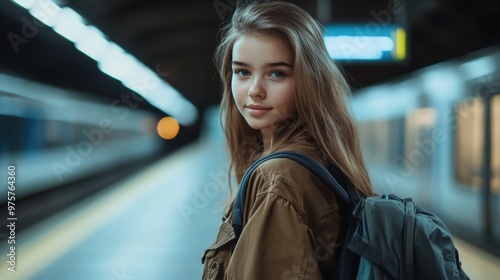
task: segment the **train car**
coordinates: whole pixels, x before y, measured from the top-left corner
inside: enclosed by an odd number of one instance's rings
[[[111,101],[105,100],[72,90],[45,85],[19,77],[0,73],[0,125],[1,129],[0,146],[0,166],[7,175],[7,170],[16,169],[16,200],[48,191],[57,187],[71,184],[83,178],[96,176],[114,170],[132,162],[154,156],[162,150],[162,142],[156,132],[156,125],[159,118],[156,114],[136,109],[137,104],[132,104],[132,100],[123,100],[119,97]],[[0,205],[6,204],[5,199]]]
[[[500,47],[492,47],[468,55],[464,57],[430,66],[396,80],[362,89],[352,99],[352,110],[358,122],[366,161],[375,190],[379,193],[394,193],[403,197],[411,197],[420,205],[441,217],[454,234],[500,256]]]

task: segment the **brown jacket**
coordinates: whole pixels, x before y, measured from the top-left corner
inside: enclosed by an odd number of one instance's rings
[[[289,159],[271,159],[260,165],[251,176],[246,197],[244,213],[244,227],[240,239],[232,252],[234,234],[231,224],[231,213],[224,219],[215,242],[205,253],[203,260],[205,265],[203,279],[259,280],[304,279],[331,279],[337,258],[337,249],[343,238],[342,221],[336,200],[331,191],[303,166]]]

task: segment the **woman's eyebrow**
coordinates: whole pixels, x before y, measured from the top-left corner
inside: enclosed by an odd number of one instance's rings
[[[287,67],[292,68],[293,68],[293,65],[287,63],[282,61],[280,61],[278,62],[267,63],[264,65],[266,68],[283,66]],[[232,61],[232,65],[236,65],[246,67],[250,67],[250,65],[246,63],[237,61]]]
[[[267,67],[272,67],[287,66],[285,67],[293,68],[293,65],[289,64],[285,62],[279,61],[281,62],[267,63],[264,65]]]
[[[234,65],[246,67],[250,67],[250,65],[246,63],[237,61],[232,61],[232,65]]]

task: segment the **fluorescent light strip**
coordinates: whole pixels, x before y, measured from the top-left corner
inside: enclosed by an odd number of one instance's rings
[[[11,0],[26,9],[36,18],[45,24],[51,27],[59,34],[74,43],[77,49],[97,62],[100,70],[111,77],[121,81],[123,85],[141,95],[152,105],[173,117],[182,125],[189,125],[194,123],[198,116],[198,109],[176,90],[156,74],[130,54],[114,43],[106,39],[104,34],[94,26],[86,25],[83,18],[79,14],[67,7],[61,8],[49,0]]]
[[[393,41],[390,37],[384,36],[349,36],[344,35],[340,36],[325,36],[324,38],[325,44],[331,58],[336,59],[352,59],[375,60],[381,59],[384,51],[392,51],[394,47]]]
[[[83,22],[81,16],[71,9],[66,7],[63,7],[58,15],[58,20],[54,23],[53,29],[62,36],[75,43],[83,34],[86,31],[87,27]]]
[[[12,1],[24,8],[28,10],[29,9],[32,7],[37,0],[14,0]]]
[[[48,26],[53,27],[61,8],[55,4],[51,1],[47,0],[39,0],[32,4],[28,10],[32,16],[36,18],[43,23]]]
[[[111,46],[109,41],[105,39],[103,34],[98,29],[93,26],[86,26],[86,27],[81,36],[74,42],[76,48],[86,55],[98,62],[103,57],[117,53],[119,47]],[[108,48],[113,48],[113,50],[109,51]],[[123,50],[120,51],[124,52]]]

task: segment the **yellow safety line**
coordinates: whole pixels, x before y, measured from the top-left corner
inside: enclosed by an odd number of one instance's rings
[[[22,280],[29,279],[41,271],[84,240],[108,221],[118,214],[129,205],[151,191],[155,186],[154,182],[159,175],[175,165],[178,159],[186,156],[185,150],[181,150],[161,161],[154,166],[130,179],[98,197],[93,197],[65,211],[23,234],[16,238],[16,273],[8,270],[7,258],[6,254],[1,257],[0,279],[11,279]],[[33,238],[30,243],[26,241]],[[72,218],[67,219],[68,215]]]

